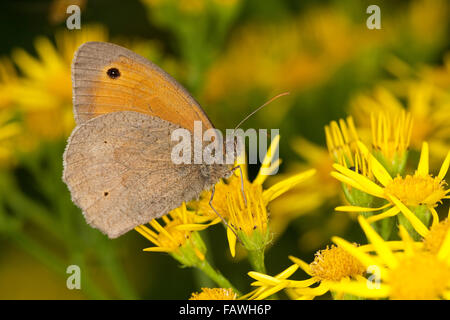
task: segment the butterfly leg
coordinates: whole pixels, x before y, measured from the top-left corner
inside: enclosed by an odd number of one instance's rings
[[[209,205],[211,208],[215,213],[222,221],[226,227],[230,229],[234,234],[240,243],[242,244],[242,242],[237,234],[237,233],[227,222],[223,217],[221,214],[219,214],[212,204],[215,192],[215,186],[212,187],[211,197],[209,201]]]
[[[246,207],[247,205],[247,201],[244,190],[244,186],[243,173],[242,169],[240,165],[239,165],[235,167],[230,170],[233,171],[233,172],[238,169],[239,169],[240,173],[241,185],[241,190],[243,197],[245,205]]]

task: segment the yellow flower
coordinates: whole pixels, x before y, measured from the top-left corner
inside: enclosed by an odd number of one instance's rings
[[[339,125],[336,121],[332,121],[329,126],[325,126],[326,143],[330,154],[334,161],[347,168],[354,170],[355,172],[359,172],[366,177],[371,178],[371,171],[365,157],[362,156],[358,147],[359,137],[355,127],[354,122],[352,117],[348,117],[346,121],[341,119],[339,121]]]
[[[155,219],[149,222],[150,228],[143,225],[136,227],[135,230],[155,245],[145,249],[143,251],[156,252],[164,252],[168,253],[185,267],[195,267],[199,269],[219,286],[226,288],[232,288],[237,294],[238,292],[224,276],[216,269],[210,265],[205,256],[207,249],[198,231],[203,230],[213,224],[220,222],[219,218],[208,224],[202,224],[204,217],[197,215],[195,211],[188,210],[184,202],[180,207],[170,212],[161,218],[162,224]]]
[[[412,122],[411,115],[402,110],[396,113],[374,112],[370,114],[371,132],[371,143],[375,157],[381,162],[391,174],[401,173],[405,167],[408,154],[408,149],[412,131]],[[340,119],[339,124],[333,120],[329,126],[325,126],[326,140],[329,151],[334,161],[367,177],[372,180],[370,165],[365,157],[360,151],[357,143],[363,141],[369,141],[368,137],[363,137],[366,139],[360,139],[358,134],[352,117],[348,117],[346,121]]]
[[[436,224],[431,227],[429,233],[425,236],[423,240],[424,244],[424,248],[434,254],[438,253],[444,242],[446,236],[450,230],[450,219],[448,218]],[[450,215],[450,209],[449,211],[449,217]]]
[[[36,38],[35,47],[38,57],[34,57],[21,48],[15,49],[12,54],[12,59],[20,71],[20,77],[16,72],[10,60],[2,61],[0,68],[0,108],[9,110],[10,114],[15,114],[20,121],[16,121],[22,132],[16,137],[14,145],[10,151],[16,150],[27,151],[34,148],[41,139],[53,139],[67,137],[74,125],[72,110],[72,94],[70,70],[71,61],[76,48],[83,43],[90,40],[107,40],[104,28],[84,26],[82,30],[74,32],[63,31],[56,34],[56,45],[52,44],[50,40],[44,37]]]
[[[363,266],[353,256],[349,255],[346,251],[339,247],[331,246],[329,249],[328,246],[325,250],[321,250],[316,253],[314,261],[310,265],[310,269],[313,275],[322,280],[338,281],[350,275],[351,276],[361,275],[364,271]]]
[[[371,279],[361,278],[345,283],[334,283],[330,285],[331,290],[368,298],[411,299],[450,299],[450,232],[447,231],[445,238],[436,254],[424,249],[421,242],[417,243],[409,236],[405,228],[400,225],[400,233],[403,250],[397,252],[392,249],[387,242],[382,239],[362,216],[358,216],[359,222],[372,246],[376,255],[372,255],[357,248],[343,239],[337,237],[333,238],[334,242],[346,250],[356,258],[366,267],[378,271],[374,274],[379,283],[367,283]]]
[[[413,129],[411,114],[402,110],[399,114],[389,115],[382,112],[378,113],[377,117],[375,113],[371,113],[372,144],[375,155],[379,154],[379,159],[382,159],[389,172],[394,173],[402,172],[405,166],[407,158],[407,153]]]
[[[199,261],[205,260],[206,247],[196,231],[201,230],[195,222],[198,222],[195,212],[188,210],[183,202],[183,206],[171,211],[168,215],[162,217],[163,225],[155,219],[149,222],[151,229],[142,224],[134,229],[155,245],[145,249],[143,251],[154,252],[165,252],[170,254],[186,266],[193,266]],[[200,225],[205,229],[208,225]],[[194,226],[192,229],[188,226]]]
[[[421,72],[421,77],[432,83],[437,84],[435,85],[448,90],[446,91],[450,90],[450,52],[447,52],[443,58],[443,65],[438,67],[432,66],[426,66]]]
[[[295,257],[288,257],[295,263],[281,273],[273,277],[257,272],[251,271],[248,275],[257,280],[251,285],[260,287],[253,291],[249,299],[263,299],[281,290],[285,289],[290,297],[294,299],[312,299],[317,296],[323,295],[329,291],[329,284],[334,283],[347,282],[352,278],[357,278],[362,276],[365,270],[364,266],[355,258],[347,252],[338,246],[332,246],[317,252],[314,261],[309,264]],[[311,277],[305,280],[292,280],[288,279],[291,275],[295,273],[299,267]],[[318,283],[319,286],[311,287]]]
[[[405,177],[398,176],[393,179],[382,165],[368,150],[362,143],[358,143],[361,152],[369,159],[373,174],[381,186],[373,181],[362,175],[338,164],[334,165],[335,171],[331,173],[335,178],[352,187],[367,193],[375,197],[387,200],[388,203],[378,208],[370,208],[354,206],[341,206],[336,208],[337,211],[358,212],[374,212],[386,209],[390,207],[387,211],[373,216],[367,220],[371,223],[389,217],[394,216],[401,212],[418,233],[423,237],[428,233],[428,229],[424,224],[408,207],[425,206],[431,213],[433,217],[433,225],[439,221],[437,213],[434,207],[443,199],[449,198],[450,189],[446,189],[446,184],[444,178],[448,170],[450,162],[450,150],[448,153],[436,178],[429,173],[429,157],[428,144],[424,142],[417,171],[412,175],[408,175]]]
[[[17,84],[18,78],[17,72],[12,63],[9,59],[5,58],[1,58],[0,61],[0,110],[9,107],[13,102],[12,88]]]
[[[443,42],[448,34],[446,31],[446,21],[448,21],[449,15],[448,13],[450,8],[447,1],[443,0],[430,1],[428,0],[411,1],[406,13],[408,26],[410,28],[411,32],[417,39],[419,44],[426,46],[433,46]]]
[[[55,43],[45,37],[38,37],[34,44],[37,55],[36,57],[21,48],[15,49],[12,53],[12,59],[5,59],[0,62],[0,111],[7,110],[8,116],[15,117],[15,122],[21,128],[20,134],[16,135],[9,151],[11,153],[16,150],[23,152],[32,150],[43,140],[51,140],[64,138],[68,136],[75,125],[73,116],[72,103],[71,64],[75,52],[80,45],[88,41],[108,41],[108,33],[104,27],[95,25],[83,25],[83,29],[74,31],[63,30],[55,33]],[[140,47],[133,43],[133,47],[143,50],[148,48]],[[17,74],[15,66],[20,71],[20,75]]]
[[[369,95],[362,94],[356,97],[352,102],[352,113],[360,127],[361,132],[369,132],[371,126],[370,115],[374,113],[382,113],[388,115],[397,115],[403,113],[406,108],[412,120],[410,121],[414,123],[414,130],[407,134],[402,135],[405,142],[410,140],[411,147],[419,150],[423,141],[428,141],[433,151],[436,155],[445,156],[450,147],[450,136],[448,132],[448,124],[450,121],[450,95],[446,92],[432,84],[421,80],[410,81],[400,80],[399,84],[407,87],[401,90],[407,93],[400,93],[396,95],[389,90],[383,87],[379,87],[374,90],[373,94]],[[404,98],[407,100],[405,108],[400,99]]]
[[[279,135],[273,141],[268,151],[262,164],[261,169],[253,182],[248,181],[246,166],[241,165],[243,176],[244,185],[243,190],[241,181],[240,170],[235,170],[235,174],[230,177],[227,181],[222,181],[217,184],[212,204],[219,214],[227,220],[230,227],[234,229],[248,250],[262,250],[269,240],[268,218],[267,205],[273,200],[289,190],[293,187],[315,174],[315,170],[313,169],[297,174],[277,183],[266,190],[263,189],[262,185],[268,176],[264,172],[271,172],[278,167],[280,161],[273,161],[274,154],[270,151],[277,148],[279,141]],[[211,196],[211,192],[205,192],[201,197],[200,202],[196,204],[200,215],[212,217],[217,217],[209,205],[209,201]],[[236,234],[228,227],[227,232],[231,255],[235,257]],[[245,161],[237,161],[241,164]]]
[[[79,32],[71,32],[63,31],[56,34],[56,46],[51,43],[49,39],[42,37],[36,38],[35,47],[39,58],[35,58],[22,49],[16,49],[13,53],[13,59],[24,76],[14,91],[15,101],[25,114],[27,126],[33,134],[47,138],[66,136],[73,127],[72,104],[72,94],[70,70],[71,61],[76,48],[83,43],[90,40],[105,41],[107,37],[106,32],[102,27],[85,27]]]
[[[237,294],[230,288],[227,289],[223,288],[202,288],[202,291],[199,293],[192,293],[192,297],[188,300],[237,300]]]
[[[238,28],[234,33],[224,54],[212,64],[207,74],[206,85],[202,99],[208,104],[213,104],[220,100],[232,100],[239,96],[240,105],[246,105],[245,99],[250,95],[245,93],[256,87],[265,90],[283,91],[288,90],[294,94],[319,85],[328,80],[339,67],[358,53],[360,49],[376,44],[381,37],[382,33],[368,35],[368,30],[354,23],[342,12],[334,8],[320,6],[309,10],[291,19],[286,19],[280,24],[248,24]],[[289,105],[284,105],[279,108],[273,109],[269,108],[265,111],[273,124],[276,119],[282,120],[288,109]]]

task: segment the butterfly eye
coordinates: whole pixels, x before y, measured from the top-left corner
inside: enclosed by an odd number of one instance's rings
[[[116,68],[110,68],[109,70],[108,68],[107,74],[111,79],[115,79],[119,77],[120,77],[120,73],[118,69]]]

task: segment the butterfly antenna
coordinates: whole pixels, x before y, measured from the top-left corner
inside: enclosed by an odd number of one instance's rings
[[[242,120],[239,123],[234,129],[233,131],[237,130],[243,123],[260,110],[272,102],[279,98],[290,94],[290,92],[286,92],[279,94],[269,100],[259,107],[253,111]]]
[[[233,132],[237,130],[242,124],[257,112],[272,102],[281,97],[290,94],[290,92],[285,92],[275,96],[256,109],[248,115],[242,120],[240,122],[233,130]],[[241,170],[240,171],[241,181],[241,190],[245,205],[246,207],[247,205],[247,201],[244,190],[244,186],[242,170],[240,166],[241,165],[239,165],[232,169],[233,172],[237,169]]]

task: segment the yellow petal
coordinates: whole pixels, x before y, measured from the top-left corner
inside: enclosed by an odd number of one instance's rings
[[[305,287],[307,288],[301,288],[295,289],[295,292],[300,295],[313,296],[320,296],[324,294],[329,291],[329,288],[326,281],[322,281],[317,287],[313,288]]]
[[[309,275],[312,276],[313,276],[313,274],[310,268],[309,264],[300,259],[293,256],[289,256],[289,259],[296,264]]]
[[[135,230],[148,240],[154,244],[155,246],[159,246],[160,244],[158,240],[157,239],[157,235],[152,231],[146,227],[142,225],[140,226],[135,227]]]
[[[448,300],[450,300],[450,290],[447,291],[442,294],[443,299]]]
[[[312,176],[316,173],[316,169],[311,169],[304,172],[295,175],[291,177],[277,183],[268,189],[263,192],[263,199],[265,204],[269,203],[269,202],[278,197],[289,190]]]
[[[390,268],[394,268],[397,266],[398,262],[395,257],[388,245],[385,242],[375,231],[369,224],[362,216],[358,216],[358,220],[368,239],[374,246],[379,256]]]
[[[278,279],[286,279],[288,278],[294,273],[298,270],[299,266],[297,264],[293,264],[295,265],[292,265],[280,273],[275,276]]]
[[[419,162],[418,168],[417,170],[419,175],[424,176],[428,175],[429,173],[429,151],[428,144],[427,142],[423,142],[422,149]]]
[[[332,241],[337,245],[341,247],[357,259],[366,267],[377,264],[375,260],[368,254],[367,254],[362,250],[358,247],[341,238],[337,237],[332,237]]]
[[[253,278],[268,285],[278,285],[282,280],[276,278],[265,274],[253,271],[250,271],[249,273],[248,271],[248,275]]]
[[[399,226],[399,233],[402,240],[404,244],[404,250],[407,255],[412,255],[414,252],[414,241],[408,233],[404,226],[400,225]]]
[[[150,252],[171,252],[172,250],[170,248],[166,247],[151,247],[143,249],[143,251]]]
[[[220,223],[222,221],[221,218],[218,217],[211,222],[207,224],[182,224],[175,227],[175,229],[182,231],[199,231],[204,230],[210,226]]]
[[[289,285],[290,288],[305,288],[310,286],[319,281],[321,280],[317,279],[319,278],[313,277],[312,278],[304,280],[290,280]]]
[[[440,169],[438,176],[441,181],[445,177],[448,171],[450,163],[450,151],[449,151]]]
[[[439,217],[437,211],[432,207],[430,207],[428,208],[432,215],[432,226],[434,226],[438,224],[439,222]]]
[[[343,292],[360,297],[373,298],[384,298],[389,296],[389,287],[385,285],[381,284],[379,288],[370,288],[366,282],[352,281],[350,282],[342,282],[344,283],[336,282],[329,282],[328,285],[330,290],[339,292]]]
[[[447,231],[446,235],[438,253],[438,259],[439,259],[444,261],[450,258],[450,227]]]
[[[362,191],[378,197],[383,197],[384,193],[382,188],[378,185],[364,176],[349,169],[341,165],[337,164],[333,164],[333,167],[338,171],[350,178],[356,182],[361,186],[363,187]]]
[[[227,235],[230,251],[232,257],[235,257],[236,241],[236,236],[232,230],[228,227],[227,230]]]
[[[276,153],[273,152],[273,150],[276,150],[279,144],[280,139],[280,135],[276,135],[273,139],[267,151],[258,174],[253,183],[262,185],[262,184],[270,173],[274,170],[271,167],[271,163],[272,165]]]
[[[357,189],[363,191],[364,189],[363,187],[352,179],[338,172],[331,172],[330,175],[336,179]]]
[[[392,178],[388,172],[380,162],[371,154],[363,143],[358,141],[358,146],[363,154],[370,162],[371,170],[374,175],[379,182],[384,186],[388,185],[392,180]]]
[[[248,300],[253,300],[257,297],[263,292],[268,289],[267,288],[266,286],[262,286],[264,287],[260,287],[252,291],[251,292],[249,295]]]
[[[427,235],[429,231],[425,225],[417,218],[415,214],[408,209],[402,202],[395,197],[391,195],[387,195],[391,200],[401,211],[404,215],[409,221],[416,231],[423,237]]]
[[[392,205],[389,203],[379,208],[371,208],[355,206],[339,206],[335,208],[336,211],[351,212],[368,212],[379,211],[384,209]]]
[[[260,288],[256,289],[246,294],[239,297],[238,296],[238,300],[252,300],[252,296],[257,296],[258,294],[258,292]]]
[[[370,216],[372,217],[367,218],[367,222],[370,224],[372,223],[380,220],[383,219],[397,215],[400,211],[397,207],[394,206],[388,210],[382,213],[376,215]]]
[[[396,241],[385,241],[385,242],[389,247],[392,251],[402,250],[405,248],[405,244],[402,240],[398,240]],[[367,244],[365,245],[359,246],[358,249],[363,251],[364,252],[371,252],[376,251],[373,245],[371,244]],[[419,249],[423,248],[423,242],[414,242],[413,244],[414,248]]]
[[[266,298],[270,296],[283,289],[287,286],[287,283],[283,282],[265,291],[257,297],[256,296],[255,300],[261,300]]]
[[[274,284],[279,283],[277,280],[274,279],[283,280],[288,278],[300,267],[296,264],[292,265],[274,277],[267,276],[274,280]],[[263,286],[267,284],[262,283],[265,281],[257,281],[250,284],[253,286]],[[261,275],[265,276],[264,274],[253,272],[252,275],[257,275],[255,276]]]

